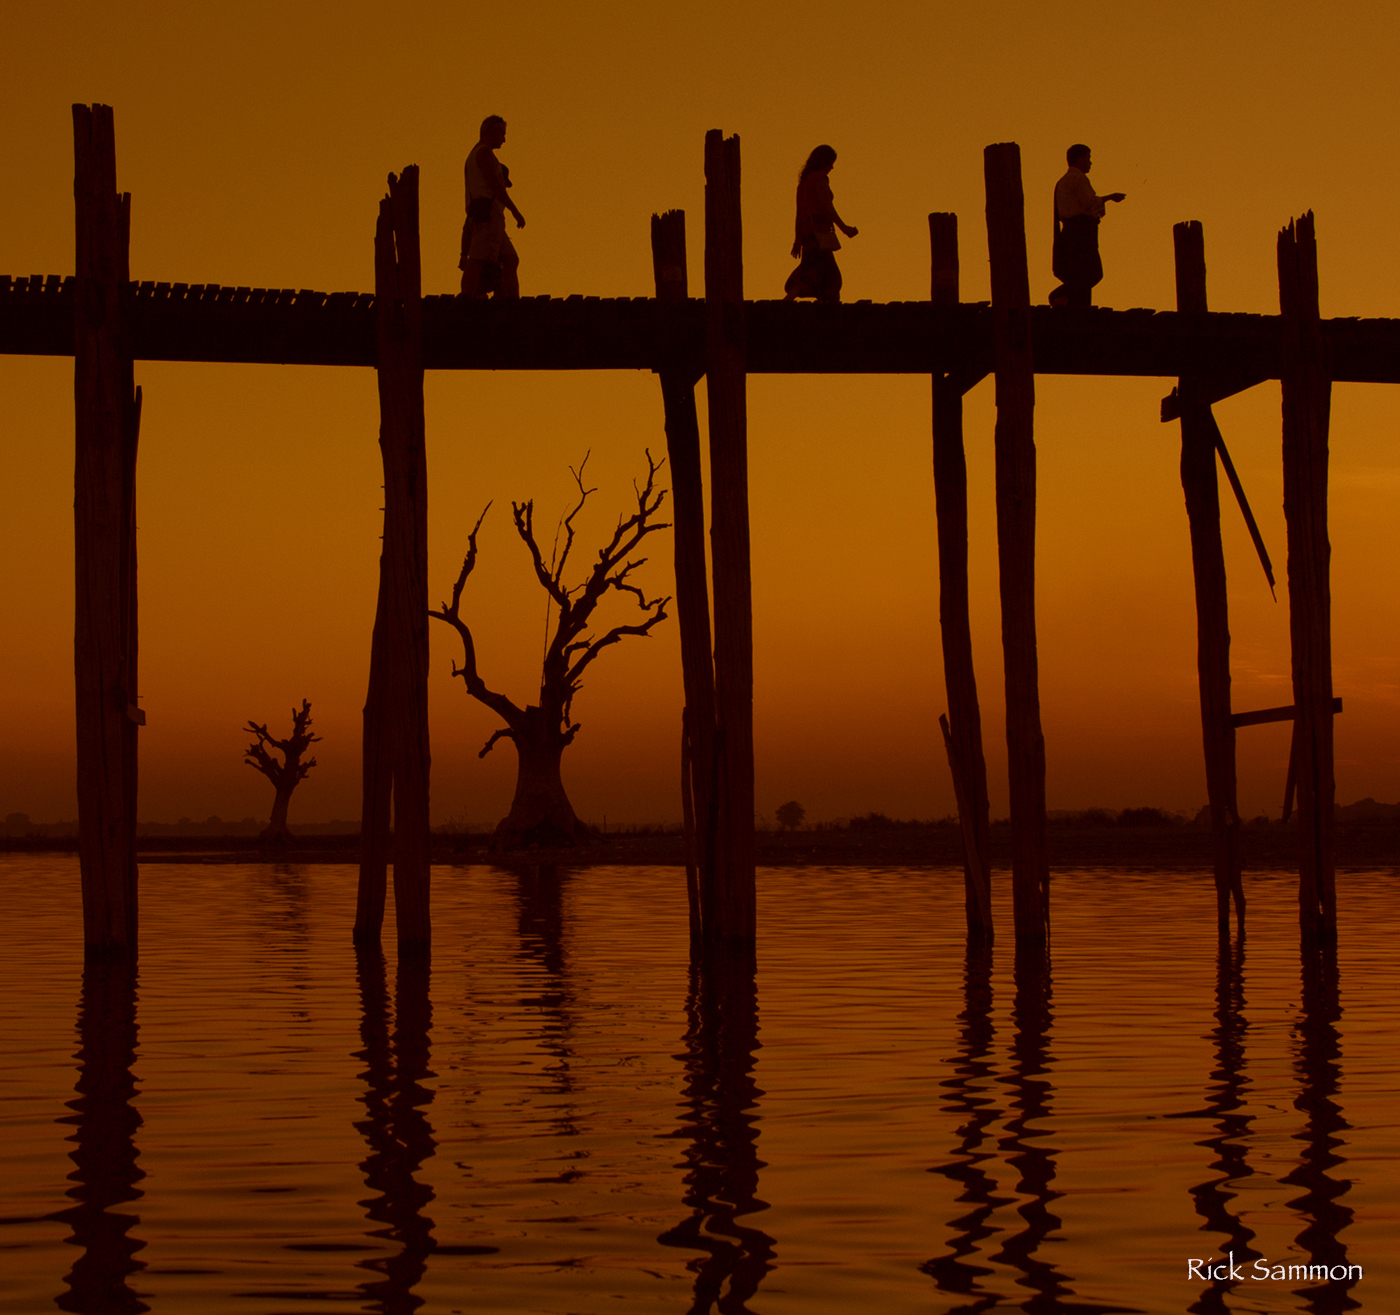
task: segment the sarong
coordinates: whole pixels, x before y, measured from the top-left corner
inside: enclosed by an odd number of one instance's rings
[[[1052,260],[1053,273],[1065,286],[1086,289],[1096,286],[1103,279],[1103,270],[1098,245],[1098,218],[1090,215],[1078,215],[1062,221],[1055,235]]]
[[[822,301],[839,301],[842,284],[842,277],[833,252],[820,248],[815,237],[803,239],[801,262],[785,282],[785,294],[797,297],[814,297]]]

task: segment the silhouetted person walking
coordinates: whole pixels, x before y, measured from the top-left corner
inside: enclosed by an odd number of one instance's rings
[[[1056,184],[1054,195],[1055,223],[1052,270],[1062,283],[1050,293],[1049,301],[1052,306],[1088,307],[1092,305],[1092,288],[1102,280],[1103,272],[1098,243],[1098,225],[1106,210],[1105,202],[1122,202],[1127,194],[1119,192],[1099,197],[1087,178],[1092,163],[1090,147],[1077,143],[1067,150],[1068,169]]]
[[[811,152],[799,176],[796,203],[795,240],[790,254],[801,259],[799,266],[786,281],[784,299],[789,301],[801,297],[813,297],[820,301],[839,302],[843,279],[833,253],[841,247],[835,229],[854,239],[859,230],[845,224],[835,210],[829,175],[837,157],[834,148],[821,144]]]
[[[494,290],[496,298],[519,298],[518,274],[519,257],[505,229],[505,213],[508,209],[521,229],[525,224],[524,217],[509,197],[507,189],[512,186],[506,169],[494,155],[506,139],[506,121],[496,114],[482,121],[479,141],[468,155],[465,166],[466,218],[463,229],[460,265],[462,272],[461,294],[468,299],[483,297]]]

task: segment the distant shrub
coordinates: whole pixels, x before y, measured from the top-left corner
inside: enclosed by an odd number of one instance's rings
[[[794,800],[783,804],[776,810],[776,816],[781,828],[788,830],[793,830],[800,827],[806,815],[806,811],[800,803]]]
[[[849,823],[849,828],[853,830],[874,830],[887,829],[898,824],[885,814],[878,812],[872,812],[865,815],[852,818]]]
[[[1175,816],[1151,807],[1123,809],[1118,816],[1117,825],[1121,827],[1164,827],[1176,825],[1178,820]]]
[[[1079,814],[1077,821],[1080,826],[1094,828],[1111,827],[1118,824],[1118,819],[1111,813],[1103,809],[1097,808],[1086,810]],[[1141,811],[1154,812],[1157,810],[1138,810]]]

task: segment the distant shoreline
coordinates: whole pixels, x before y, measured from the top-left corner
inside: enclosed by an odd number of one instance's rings
[[[835,829],[757,833],[757,858],[760,866],[942,867],[962,865],[960,831],[947,825],[899,824],[877,829]],[[1192,826],[1118,828],[1051,825],[1046,832],[1051,865],[1058,868],[1099,866],[1209,869],[1212,863],[1212,835],[1208,828]],[[494,851],[490,834],[435,834],[432,839],[432,862],[451,865],[682,866],[685,846],[680,834],[605,834],[588,846]],[[297,836],[284,847],[261,848],[253,836],[141,836],[136,843],[140,862],[239,863],[256,862],[357,864],[360,837],[346,834]],[[1336,862],[1347,867],[1400,866],[1400,825],[1337,825]],[[1246,870],[1287,868],[1297,865],[1295,829],[1276,824],[1243,828],[1242,847]],[[77,853],[77,837],[65,836],[0,837],[0,853]],[[1010,868],[1010,827],[999,823],[992,828],[992,858],[995,868]]]

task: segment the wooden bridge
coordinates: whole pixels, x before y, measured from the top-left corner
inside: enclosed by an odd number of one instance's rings
[[[137,939],[135,834],[137,774],[136,452],[141,400],[133,362],[158,360],[374,367],[378,371],[386,507],[365,727],[358,942],[380,938],[391,849],[400,951],[426,951],[430,941],[428,846],[427,583],[423,370],[654,370],[662,384],[674,506],[676,591],[686,703],[681,758],[693,932],[704,942],[751,948],[754,940],[752,661],[745,378],[751,373],[896,373],[931,377],[933,461],[939,540],[940,610],[949,714],[941,720],[963,830],[969,933],[991,936],[988,794],[969,623],[962,394],[990,373],[996,379],[996,498],[1017,944],[1044,947],[1050,930],[1045,839],[1045,750],[1040,724],[1035,617],[1035,373],[1153,376],[1173,381],[1160,418],[1181,421],[1181,472],[1192,541],[1206,781],[1214,826],[1218,928],[1244,913],[1235,791],[1235,729],[1267,720],[1293,719],[1302,932],[1314,940],[1336,935],[1331,831],[1333,779],[1327,464],[1330,382],[1400,383],[1400,320],[1320,319],[1312,215],[1279,234],[1280,316],[1224,314],[1207,310],[1203,233],[1198,223],[1176,225],[1177,310],[1054,309],[1030,306],[1019,148],[1001,143],[984,151],[992,302],[960,302],[956,216],[932,213],[929,301],[831,305],[744,300],[738,138],[706,134],[705,299],[689,298],[683,213],[653,216],[654,298],[536,297],[510,302],[421,295],[416,166],[391,176],[376,226],[374,294],[134,282],[128,271],[130,197],[118,193],[111,108],[75,105],[76,276],[0,277],[0,352],[75,357],[76,664],[80,837],[86,942],[91,952],[133,952]],[[1294,705],[1238,714],[1230,705],[1229,637],[1216,463],[1218,453],[1252,522],[1210,407],[1216,401],[1271,378],[1282,380],[1284,473]],[[706,536],[695,384],[708,387],[711,523]]]
[[[556,370],[652,370],[687,367],[701,376],[705,367],[705,302],[695,298],[676,305],[651,298],[544,297],[466,303],[454,295],[422,297],[422,350],[425,369]],[[133,360],[375,367],[378,359],[374,294],[139,282],[123,289],[123,313]],[[747,374],[991,373],[995,347],[990,302],[941,306],[925,302],[822,304],[808,302],[744,302]],[[1218,373],[1221,360],[1246,385],[1281,378],[1281,317],[1221,312],[1192,315],[1146,309],[1069,311],[1030,307],[1031,347],[1036,374],[1178,377]],[[0,354],[74,355],[74,276],[0,277]],[[1400,383],[1400,319],[1333,319],[1320,322],[1334,382]]]

